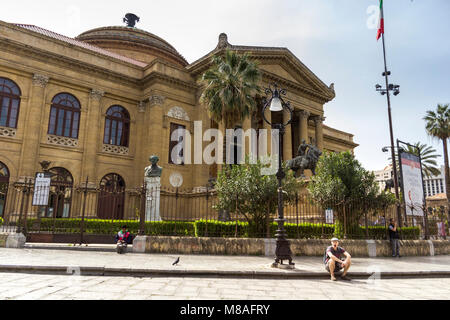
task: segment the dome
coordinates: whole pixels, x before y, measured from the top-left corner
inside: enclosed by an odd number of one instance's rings
[[[189,65],[182,55],[178,53],[176,49],[163,39],[153,34],[140,29],[128,27],[114,26],[109,27],[103,27],[90,30],[83,33],[76,37],[76,39],[102,48],[145,63],[149,63],[156,58],[160,58],[183,67]]]

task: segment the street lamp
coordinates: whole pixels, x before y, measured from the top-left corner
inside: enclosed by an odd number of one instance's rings
[[[386,58],[384,48],[384,37],[383,40],[383,44],[384,58],[385,70],[382,74],[385,78],[386,87],[384,88],[379,84],[375,84],[376,91],[383,95],[387,96],[388,111],[389,125],[391,145],[390,147],[391,149],[391,155],[393,163],[394,182],[395,194],[397,201],[397,214],[399,221],[399,225],[401,228],[401,223],[400,216],[401,218],[400,208],[399,204],[400,200],[398,188],[398,176],[395,156],[394,145],[394,140],[392,122],[390,96],[389,92],[394,90],[394,96],[397,96],[400,92],[399,85],[389,84],[388,76],[391,75],[391,72],[387,70]],[[385,152],[384,150],[387,150],[385,146],[382,151]]]
[[[263,119],[267,123],[274,129],[278,130],[279,134],[278,165],[278,169],[276,176],[278,180],[278,219],[275,219],[278,225],[278,229],[276,231],[276,249],[275,253],[276,257],[272,267],[280,267],[293,269],[295,265],[292,261],[292,254],[289,241],[286,238],[286,233],[284,227],[285,222],[283,209],[283,200],[282,179],[286,176],[282,168],[282,138],[285,132],[285,128],[292,122],[292,109],[289,102],[285,102],[280,95],[286,95],[286,89],[278,89],[277,84],[273,84],[274,88],[266,88],[265,91],[266,95],[272,94],[269,100],[266,99],[262,112]],[[285,110],[289,112],[289,119],[284,123],[283,119],[280,123],[271,123],[265,116],[265,112],[268,106],[271,112],[282,112]],[[283,260],[288,260],[290,265],[283,265]]]
[[[399,194],[399,179],[397,171],[397,167],[395,155],[395,151],[396,147],[398,150],[398,154],[404,150],[400,147],[390,146],[386,146],[382,148],[382,152],[387,153],[389,148],[390,150],[391,148],[391,156],[393,164],[393,173],[394,177],[393,181],[395,192],[397,202],[396,207],[397,205],[397,218],[399,223],[399,227],[402,227],[402,222],[400,208],[400,202],[401,202]],[[407,223],[406,219],[405,218],[405,223]]]

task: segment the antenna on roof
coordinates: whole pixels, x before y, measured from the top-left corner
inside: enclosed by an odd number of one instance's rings
[[[132,13],[127,13],[123,19],[123,23],[124,21],[127,25],[127,27],[135,27],[136,22],[139,22],[140,18],[136,15]]]

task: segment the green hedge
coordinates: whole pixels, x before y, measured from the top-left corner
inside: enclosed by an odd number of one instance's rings
[[[173,236],[218,237],[233,237],[246,238],[265,237],[265,234],[256,234],[252,229],[247,222],[237,221],[224,222],[213,220],[198,220],[194,222],[178,221],[154,221],[145,223],[145,235]],[[286,223],[285,228],[288,238],[293,239],[311,239],[330,238],[336,229],[334,225],[314,223],[303,223],[299,224],[291,223]],[[130,232],[135,235],[139,232],[139,221],[133,220],[118,220],[114,221],[103,219],[84,219],[84,229],[86,234],[115,234],[121,229],[122,225],[126,224]],[[56,219],[48,218],[41,218],[40,231],[45,232],[53,232],[53,224],[55,224],[55,233],[80,233],[81,219],[71,218],[60,218]],[[386,239],[386,230],[384,226],[368,226],[369,239]],[[418,239],[420,235],[420,231],[419,227],[405,227],[400,229],[402,239]],[[37,219],[27,219],[28,231],[38,231]],[[366,232],[365,227],[359,227],[357,234],[349,234],[349,238],[365,238]],[[270,234],[272,238],[275,236],[278,224],[273,221],[270,225]]]
[[[387,231],[385,227],[383,226],[368,226],[368,229],[369,239],[377,239],[375,240],[389,239],[389,236]],[[420,228],[418,227],[401,227],[403,228],[399,228],[400,235],[402,239],[419,239],[420,235]],[[362,230],[365,238],[366,232],[366,231],[365,227],[360,227]]]
[[[133,220],[118,220],[114,221],[103,219],[84,219],[84,231],[88,234],[114,234],[118,232],[123,225],[127,225],[128,230],[133,234],[137,234],[139,230],[139,221]],[[172,221],[154,221],[145,223],[145,234],[150,235],[165,235],[188,236],[194,236],[194,222]],[[76,233],[80,232],[81,223],[81,219],[71,218],[60,218],[56,219],[48,218],[41,218],[40,231],[47,232],[53,232],[53,224],[55,224],[55,233]],[[27,219],[28,231],[37,231],[38,229],[37,219]]]
[[[254,237],[265,237],[265,234],[255,234],[249,227],[248,222],[237,221],[230,222],[226,222],[211,220],[198,220],[194,222],[195,228],[195,236],[198,237],[210,236],[217,237],[232,237],[236,236],[241,238]],[[304,223],[300,224],[290,223],[285,223],[285,228],[288,238],[322,238],[322,224]],[[323,235],[328,236],[332,235],[334,230],[334,225],[323,225]],[[277,223],[272,222],[270,226],[270,231],[271,237],[275,237],[275,234],[278,227]]]

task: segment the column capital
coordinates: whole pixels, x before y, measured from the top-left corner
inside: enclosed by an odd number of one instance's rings
[[[93,99],[98,101],[104,96],[105,92],[101,90],[95,89],[91,89],[90,96]]]
[[[307,118],[312,114],[308,111],[304,110],[300,110],[299,113],[300,117],[305,118]]]
[[[44,88],[45,88],[49,80],[49,77],[41,74],[33,74],[32,83],[34,86],[38,86]]]
[[[322,124],[325,121],[326,117],[320,115],[316,115],[318,116],[313,117],[313,119],[316,125],[318,124]]]
[[[148,101],[151,107],[152,106],[156,105],[160,105],[162,106],[164,104],[165,98],[164,96],[157,95],[154,95],[150,96]]]

